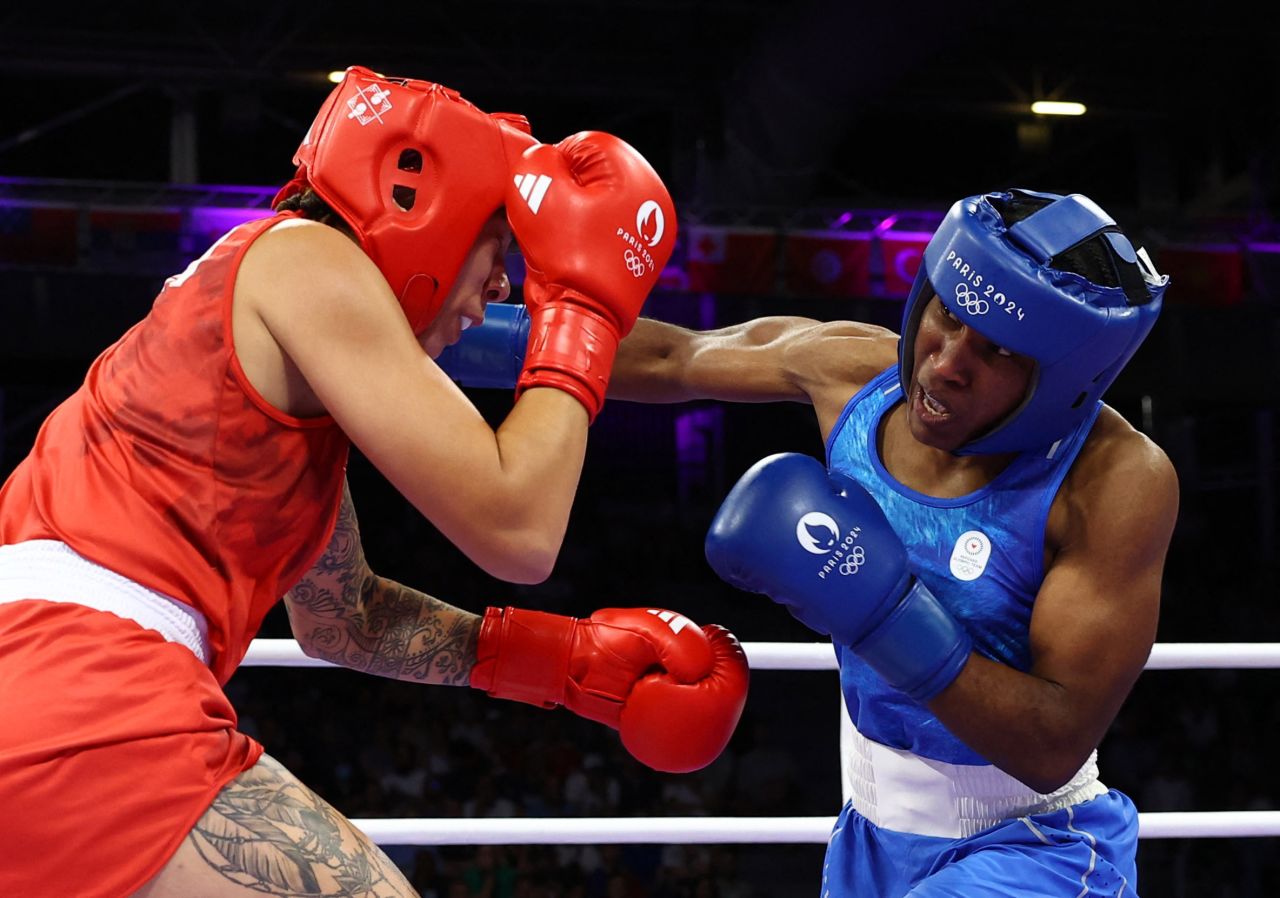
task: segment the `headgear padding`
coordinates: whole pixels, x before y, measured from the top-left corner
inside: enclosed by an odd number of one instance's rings
[[[347,222],[398,298],[414,332],[420,332],[438,312],[483,225],[501,205],[513,162],[523,150],[535,143],[523,116],[484,113],[448,87],[425,81],[383,77],[363,67],[352,66],[326,100],[293,159],[298,173],[278,194],[273,205],[309,186]]]
[[[957,454],[999,453],[1048,447],[1084,419],[1142,342],[1157,318],[1169,279],[1156,273],[1145,253],[1135,250],[1111,218],[1085,196],[1014,191],[969,197],[954,204],[928,244],[905,308],[899,354],[901,383],[905,396],[910,394],[916,333],[924,308],[935,293],[958,320],[1000,346],[1036,362],[1024,400],[1004,419],[957,450]],[[1100,285],[1079,274],[1055,267],[1061,254],[1096,238],[1096,249],[1113,270],[1117,286]],[[1048,204],[1008,226],[997,207],[1014,199],[1036,198]]]

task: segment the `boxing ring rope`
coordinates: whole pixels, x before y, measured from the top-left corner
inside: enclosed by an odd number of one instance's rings
[[[826,843],[836,819],[834,815],[807,817],[579,818],[364,818],[351,821],[379,844],[428,845],[641,844],[726,844],[767,843],[771,844]],[[1219,838],[1280,836],[1280,811],[1225,811],[1221,812],[1151,812],[1139,814],[1139,838]],[[1156,643],[1146,666],[1147,670],[1280,668],[1280,643]],[[829,643],[751,642],[742,644],[752,668],[758,670],[836,670],[836,661]],[[293,639],[254,639],[244,661],[244,666],[336,667],[329,662],[306,656]]]
[[[1154,645],[1145,670],[1196,669],[1257,669],[1280,668],[1280,643],[1163,643]],[[830,643],[764,642],[749,642],[743,644],[751,668],[757,670],[837,670],[837,664]],[[254,639],[243,662],[245,666],[334,667],[330,662],[306,656],[293,639]]]
[[[353,823],[379,844],[435,845],[634,844],[648,843],[665,844],[824,844],[829,840],[836,816],[803,817],[583,818],[443,818],[353,819]],[[1226,812],[1152,812],[1139,814],[1139,837],[1143,839],[1164,838],[1248,837],[1280,835],[1280,811],[1230,811]]]

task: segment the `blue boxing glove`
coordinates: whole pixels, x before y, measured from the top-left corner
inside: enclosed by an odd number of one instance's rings
[[[828,472],[815,458],[789,452],[765,458],[749,469],[732,489],[711,524],[705,543],[706,558],[721,579],[743,590],[766,594],[811,628],[852,649],[891,685],[923,703],[938,694],[960,674],[973,646],[967,631],[910,572],[905,548],[874,499],[853,480],[841,474]]]
[[[484,323],[464,331],[457,343],[446,347],[436,360],[436,364],[455,381],[466,387],[499,388],[514,388],[522,370],[528,342],[530,322],[525,305],[492,303],[486,306]]]

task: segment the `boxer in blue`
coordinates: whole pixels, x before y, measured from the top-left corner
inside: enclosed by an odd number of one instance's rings
[[[833,831],[823,872],[822,897],[1136,896],[1136,811],[1128,798],[1100,782],[1095,750],[1145,663],[1155,636],[1162,568],[1177,511],[1177,479],[1165,454],[1099,399],[1155,323],[1167,282],[1106,214],[1086,197],[1012,191],[971,197],[956,203],[929,244],[904,312],[902,336],[863,324],[772,317],[704,334],[642,321],[619,352],[610,395],[648,402],[792,400],[812,403],[826,444],[826,465],[801,454],[774,455],[752,466],[726,498],[707,536],[707,557],[721,577],[745,590],[767,594],[834,643],[853,732],[844,761],[853,792]],[[497,363],[471,358],[471,365],[491,371]]]

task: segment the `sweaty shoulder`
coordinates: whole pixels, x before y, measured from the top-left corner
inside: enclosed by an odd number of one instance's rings
[[[788,345],[788,366],[799,385],[811,399],[825,437],[851,397],[882,371],[897,362],[898,335],[888,329],[860,322],[839,321],[815,324],[800,330]]]
[[[237,279],[237,293],[253,301],[261,298],[258,293],[266,292],[272,303],[289,302],[289,297],[298,296],[304,301],[328,294],[367,294],[380,288],[390,297],[390,292],[377,268],[355,241],[333,227],[304,219],[291,219],[280,223],[258,238],[246,254]]]
[[[236,278],[233,308],[234,346],[241,365],[252,386],[273,406],[295,416],[308,417],[324,413],[323,403],[311,390],[316,364],[326,363],[337,341],[366,346],[385,345],[391,334],[408,338],[404,318],[384,278],[363,250],[345,234],[324,224],[297,219],[278,224],[255,241],[246,254]]]
[[[1102,534],[1133,541],[1130,546],[1139,552],[1145,539],[1166,546],[1176,517],[1178,501],[1177,477],[1172,464],[1162,449],[1109,406],[1104,407],[1062,486],[1051,510],[1047,537],[1050,551],[1081,540],[1093,543]]]

